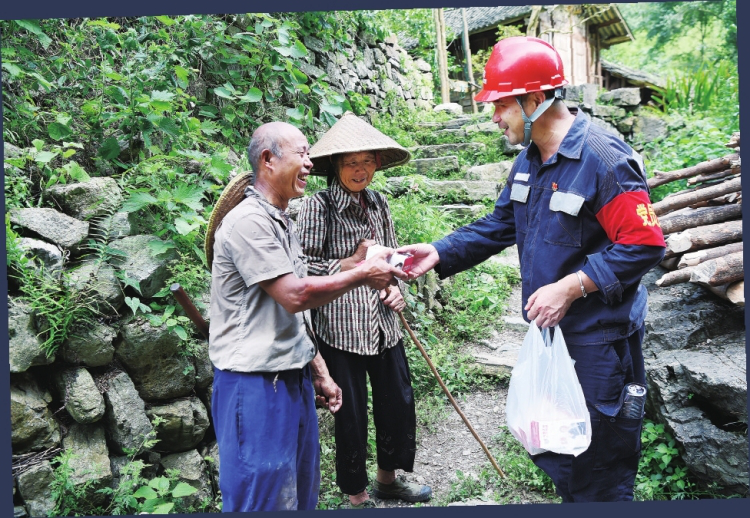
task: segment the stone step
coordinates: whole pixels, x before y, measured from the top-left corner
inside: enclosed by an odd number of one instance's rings
[[[460,170],[457,156],[442,156],[444,157],[414,159],[409,163],[416,168],[417,174],[435,176],[446,175]]]
[[[467,172],[466,177],[467,180],[472,180],[493,181],[503,185],[507,182],[508,176],[512,167],[512,161],[503,161],[501,162],[484,164],[471,167]]]
[[[477,218],[481,216],[485,212],[486,208],[484,205],[480,204],[466,205],[468,204],[452,204],[448,205],[432,206],[447,213],[454,214],[458,216],[471,216]]]
[[[473,124],[462,126],[467,135],[473,133],[497,133],[499,132],[497,124],[491,121],[485,122],[480,122]]]
[[[472,117],[458,117],[447,121],[437,122],[427,122],[417,123],[418,127],[428,128],[445,129],[457,129],[463,126],[472,122]]]
[[[462,128],[449,128],[447,129],[440,129],[435,131],[436,134],[447,135],[456,135],[460,137],[465,137],[466,135],[466,131]]]
[[[480,123],[468,125],[464,127],[453,129],[442,129],[436,130],[435,134],[448,135],[452,135],[457,138],[470,140],[473,134],[484,134],[493,135],[498,137],[497,145],[501,154],[513,157],[525,148],[521,145],[511,145],[507,137],[500,132],[496,124],[491,122]]]
[[[420,157],[421,158],[433,158],[451,155],[464,151],[479,153],[484,150],[486,146],[482,143],[469,142],[467,143],[456,143],[436,145],[430,145],[414,147],[409,149],[412,154]]]
[[[439,199],[449,200],[453,203],[477,203],[487,198],[496,200],[502,188],[497,182],[485,181],[453,180],[433,180],[421,177],[418,181],[414,175],[407,177],[394,177],[388,178],[386,184],[387,188],[392,195],[397,197],[404,194],[408,191],[421,190]]]

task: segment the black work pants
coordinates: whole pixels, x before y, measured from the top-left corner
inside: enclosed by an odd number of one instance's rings
[[[557,492],[565,502],[628,501],[633,499],[634,484],[639,463],[641,445],[640,436],[643,419],[626,418],[618,415],[620,409],[619,398],[625,385],[632,382],[645,384],[644,362],[641,347],[644,336],[643,327],[630,336],[610,344],[578,346],[568,343],[568,350],[575,363],[575,367],[587,404],[591,418],[592,438],[589,448],[577,457],[547,452],[532,456],[532,460],[552,478]]]
[[[365,490],[368,483],[366,464],[367,451],[368,397],[366,378],[369,374],[373,402],[373,416],[376,432],[376,447],[378,467],[389,472],[398,469],[412,472],[416,450],[416,427],[415,404],[408,365],[402,339],[393,348],[382,349],[379,354],[371,356],[361,355],[333,348],[318,338],[319,348],[332,378],[342,390],[342,407],[335,415],[335,429],[337,484],[344,494],[355,495]]]

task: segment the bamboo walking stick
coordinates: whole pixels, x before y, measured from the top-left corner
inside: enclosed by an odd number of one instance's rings
[[[482,440],[472,426],[460,408],[441,378],[430,358],[410,327],[402,313],[398,313],[402,324],[419,350],[445,394],[474,437],[480,444],[491,463],[502,478],[506,478],[506,476]]]

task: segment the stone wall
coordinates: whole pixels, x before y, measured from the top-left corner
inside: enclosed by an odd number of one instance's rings
[[[591,115],[594,122],[614,133],[627,142],[637,151],[641,151],[646,143],[658,141],[664,137],[669,128],[665,119],[649,112],[647,108],[642,105],[642,93],[640,88],[622,88],[610,91],[600,92],[598,86],[594,84],[585,84],[576,86],[566,86],[564,92],[566,102],[570,104],[577,104],[585,111]]]
[[[385,41],[377,41],[373,34],[361,32],[354,39],[354,44],[339,51],[326,50],[324,43],[313,37],[305,37],[304,45],[313,53],[313,63],[300,62],[300,69],[309,76],[316,79],[324,75],[333,89],[343,94],[351,91],[368,97],[370,101],[368,115],[382,110],[386,96],[390,93],[403,100],[410,109],[419,108],[430,109],[433,105],[433,80],[430,65],[422,59],[415,60],[402,48],[398,45],[396,36],[387,37]]]
[[[72,482],[103,504],[103,495],[95,493],[98,489],[116,486],[120,471],[134,452],[148,463],[147,475],[150,479],[169,468],[177,468],[183,481],[197,488],[196,495],[213,497],[217,466],[205,460],[215,446],[209,433],[210,389],[213,374],[205,342],[189,355],[168,321],[156,326],[142,317],[156,294],[166,288],[168,262],[177,259],[173,247],[155,235],[139,235],[137,222],[128,213],[116,212],[124,198],[114,178],[94,178],[87,182],[49,187],[42,196],[60,209],[47,207],[12,209],[8,217],[23,237],[18,243],[31,259],[29,266],[37,277],[46,276],[51,284],[63,283],[75,299],[75,306],[85,305],[98,311],[85,321],[73,321],[73,331],[53,354],[43,352],[42,345],[50,320],[20,297],[19,283],[9,283],[9,357],[15,516],[45,516],[54,507],[49,481],[53,477],[51,459],[66,451],[74,455],[69,464]],[[134,316],[132,303],[137,298],[144,307]],[[19,151],[5,143],[6,156]],[[96,236],[99,247],[92,247],[88,241]],[[62,305],[54,311],[75,311]],[[155,438],[160,441],[154,445],[146,441]]]

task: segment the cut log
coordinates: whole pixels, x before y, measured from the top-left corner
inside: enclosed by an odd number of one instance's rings
[[[659,221],[662,231],[665,235],[682,231],[689,228],[713,224],[742,217],[742,206],[737,204],[712,207],[707,207],[699,209],[694,209],[690,212],[672,216],[671,214],[664,218],[660,218]]]
[[[727,222],[688,229],[680,233],[671,234],[666,240],[666,244],[665,259],[669,258],[681,253],[705,249],[739,241],[742,239],[742,220],[735,220]]]
[[[741,178],[736,178],[712,187],[697,190],[693,192],[689,192],[683,195],[679,195],[665,199],[653,205],[653,209],[657,216],[665,214],[671,211],[722,196],[729,193],[740,192],[741,188]]]
[[[702,162],[693,166],[686,168],[669,172],[664,172],[656,171],[653,177],[646,180],[650,189],[670,182],[703,174],[708,174],[723,170],[730,166],[732,161],[739,158],[739,154],[732,154],[724,157]]]
[[[663,287],[670,286],[676,284],[688,282],[691,280],[691,276],[692,268],[680,269],[668,272],[655,282],[656,286]]]
[[[741,168],[737,167],[738,168],[730,168],[720,172],[711,174],[704,175],[700,175],[695,177],[689,178],[686,185],[691,186],[699,183],[711,181],[728,177],[735,175],[741,174]]]
[[[740,146],[740,132],[736,132],[731,135],[729,142],[726,145],[726,147],[731,148],[739,148]]]
[[[726,293],[728,300],[739,306],[744,306],[745,304],[744,283],[744,279],[731,284],[727,287]],[[738,138],[738,145],[739,143],[739,136]]]
[[[671,258],[663,260],[659,265],[668,270],[674,270],[678,269],[678,263],[680,258],[678,257],[671,257]]]
[[[744,307],[745,303],[744,296],[744,279],[730,284],[726,284],[714,287],[712,285],[707,287],[710,291],[723,299],[727,300],[740,307]]]
[[[725,256],[710,260],[685,270],[691,270],[690,277],[690,282],[707,286],[717,286],[730,283],[744,279],[743,258],[743,252],[737,252]]]
[[[734,192],[719,197],[697,203],[689,206],[691,208],[712,207],[740,203],[742,198],[741,193],[739,192]]]
[[[706,249],[682,255],[677,264],[677,268],[681,269],[699,264],[706,261],[733,253],[740,252],[743,250],[743,241],[738,242],[713,248]],[[671,259],[677,259],[676,257]]]

